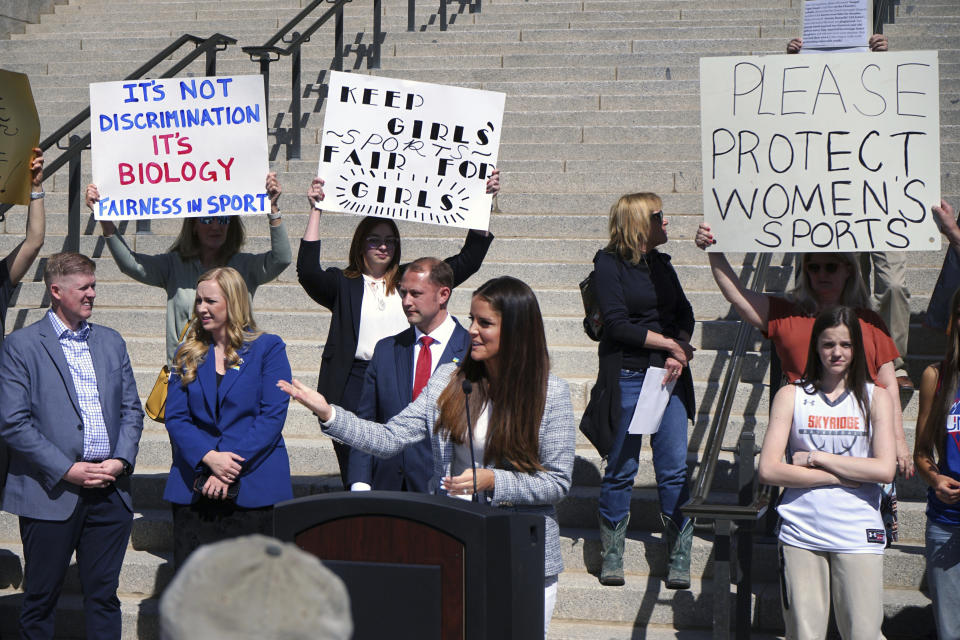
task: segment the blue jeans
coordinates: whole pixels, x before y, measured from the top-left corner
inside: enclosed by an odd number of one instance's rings
[[[960,527],[953,527],[940,524],[928,519],[926,530],[926,547],[927,575],[928,585],[933,604],[934,616],[938,631],[939,638],[960,638]]]
[[[634,479],[638,471],[642,436],[626,434],[642,387],[645,372],[623,369],[620,373],[621,414],[613,445],[610,451],[601,487],[599,506],[599,514],[612,524],[618,523],[629,514]],[[680,398],[675,393],[670,398],[657,432],[650,437],[661,512],[672,518],[679,528],[684,520],[679,507],[687,501],[689,492],[686,475],[688,422],[685,407]]]

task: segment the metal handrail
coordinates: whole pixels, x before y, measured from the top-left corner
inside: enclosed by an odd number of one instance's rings
[[[89,131],[83,136],[73,132],[90,118],[90,110],[88,106],[39,143],[39,148],[44,152],[55,146],[64,151],[57,158],[49,162],[45,162],[42,181],[50,177],[63,166],[69,164],[68,211],[68,230],[64,250],[79,251],[82,190],[80,183],[80,162],[82,152],[90,147],[91,135]],[[218,33],[206,38],[184,34],[122,80],[139,80],[184,45],[190,43],[197,46],[159,77],[170,79],[202,55],[206,56],[205,74],[209,76],[216,75],[216,54],[238,41],[231,37]],[[149,229],[149,221],[138,221],[138,233]],[[0,205],[0,220],[13,205]],[[68,146],[61,146],[59,141],[68,136]]]
[[[704,456],[697,478],[693,484],[692,500],[704,502],[710,493],[720,453],[723,449],[722,445],[741,373],[744,357],[753,328],[741,319],[738,323],[738,331],[731,358],[719,395],[718,406],[714,413],[709,433]],[[767,269],[770,263],[770,253],[758,254],[756,267],[748,290],[755,292],[763,292]],[[753,432],[753,427],[745,425],[743,431]],[[749,462],[753,465],[752,456]]]
[[[736,612],[736,638],[749,639],[751,618],[752,564],[752,534],[754,523],[762,517],[768,506],[767,494],[758,494],[756,489],[754,459],[756,452],[754,426],[744,423],[735,452],[738,470],[738,499],[735,505],[708,502],[729,418],[742,370],[744,357],[753,328],[740,319],[736,338],[709,431],[703,460],[693,486],[691,499],[681,507],[686,516],[714,521],[714,588],[713,637],[718,639],[729,638],[730,609],[727,599],[720,594],[729,594],[732,561],[734,565],[737,585]],[[749,290],[762,294],[770,261],[770,254],[757,254],[757,262]],[[731,541],[736,534],[736,560],[731,560]]]
[[[251,61],[258,62],[264,85],[265,106],[269,117],[269,98],[270,64],[285,56],[291,56],[291,143],[287,148],[287,159],[301,159],[301,61],[302,45],[333,16],[335,21],[333,70],[342,71],[344,52],[343,29],[344,22],[343,9],[352,0],[313,0],[261,46],[246,46],[241,49],[250,56]],[[372,55],[367,58],[368,69],[379,69],[381,64],[382,16],[382,0],[373,0],[373,38]],[[332,5],[302,32],[294,30],[307,20],[316,8],[325,3]],[[282,42],[286,47],[277,46]]]

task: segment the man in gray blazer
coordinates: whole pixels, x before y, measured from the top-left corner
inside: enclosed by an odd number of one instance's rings
[[[49,257],[43,276],[51,299],[51,309],[37,322],[8,336],[0,352],[0,435],[10,448],[10,464],[2,508],[19,516],[25,568],[23,608],[20,616],[21,638],[28,640],[53,638],[54,612],[71,556],[75,552],[84,598],[86,636],[106,640],[121,638],[120,602],[116,595],[119,575],[132,525],[132,506],[129,491],[129,478],[138,450],[144,418],[125,344],[117,331],[88,323],[96,294],[95,262],[81,254],[66,252]]]

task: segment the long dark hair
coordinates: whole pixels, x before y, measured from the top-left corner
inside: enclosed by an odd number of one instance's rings
[[[397,239],[397,243],[392,260],[389,264],[384,277],[387,295],[391,294],[395,291],[399,281],[399,269],[401,254],[400,234],[396,224],[392,219],[370,216],[366,216],[357,226],[349,249],[348,266],[342,273],[349,278],[356,278],[361,276],[364,268],[365,239],[371,232],[373,228],[382,223],[387,225],[391,228],[391,232]]]
[[[952,295],[947,336],[947,350],[943,361],[940,365],[939,382],[926,422],[922,425],[918,425],[915,448],[918,453],[929,456],[932,451],[937,450],[937,460],[941,462],[945,461],[946,431],[946,418],[954,404],[960,373],[960,332],[957,327],[957,323],[960,318],[960,288]]]
[[[865,421],[865,427],[868,433],[870,428],[870,405],[866,385],[869,380],[859,318],[851,307],[835,306],[821,312],[815,320],[808,350],[806,367],[801,378],[802,388],[812,387],[813,394],[821,389],[824,369],[819,353],[818,345],[819,337],[825,330],[845,325],[849,333],[852,347],[852,357],[845,375],[845,387],[853,394]]]
[[[498,359],[501,364],[496,380],[491,384],[484,362],[473,360],[469,353],[438,399],[440,418],[435,427],[435,433],[447,433],[453,442],[463,444],[468,439],[462,385],[464,378],[473,382],[474,390],[470,397],[473,424],[489,399],[492,403],[483,464],[509,463],[513,468],[530,473],[543,469],[539,456],[539,431],[545,408],[550,365],[543,322],[537,299],[530,287],[516,278],[505,276],[487,281],[472,295],[487,302],[501,317]]]

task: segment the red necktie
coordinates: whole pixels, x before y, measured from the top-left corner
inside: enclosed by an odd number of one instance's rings
[[[415,370],[415,375],[413,388],[412,399],[415,401],[427,383],[432,373],[432,360],[430,346],[435,339],[425,335],[420,338],[421,347],[418,355]]]

